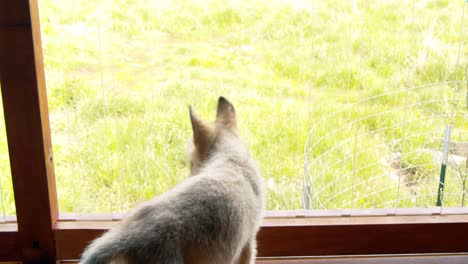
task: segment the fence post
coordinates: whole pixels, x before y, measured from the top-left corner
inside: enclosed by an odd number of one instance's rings
[[[448,157],[448,152],[450,140],[451,129],[451,125],[447,125],[445,131],[445,135],[443,144],[443,148],[442,152],[443,152],[440,176],[439,185],[438,187],[437,206],[442,206],[443,195],[444,189],[445,180],[446,168]]]

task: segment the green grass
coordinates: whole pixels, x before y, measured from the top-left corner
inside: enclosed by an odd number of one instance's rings
[[[241,134],[258,160],[267,184],[268,209],[293,209],[301,207],[304,157],[311,166],[306,170],[314,180],[314,190],[322,190],[312,202],[316,208],[359,208],[405,206],[433,206],[439,167],[419,149],[440,150],[444,127],[449,121],[453,88],[445,84],[405,90],[412,87],[464,78],[461,67],[456,68],[463,1],[434,0],[428,1],[221,1],[157,1],[141,0],[57,1],[45,0],[40,2],[42,34],[48,89],[50,116],[60,210],[64,212],[101,212],[124,211],[136,203],[168,190],[189,175],[185,151],[191,133],[187,107],[190,103],[204,117],[213,118],[217,96],[224,95],[233,102],[238,112]],[[5,139],[0,136],[0,177],[7,215],[14,213],[7,159]],[[464,92],[461,86],[455,95],[458,100],[453,136],[456,141],[468,141],[466,110],[463,105]],[[418,166],[411,175],[396,181],[387,176],[388,168],[379,160],[400,152],[402,168]],[[460,182],[455,169],[448,172],[446,205],[460,206]],[[392,94],[361,102],[355,107],[354,102],[386,93]],[[466,49],[462,49],[460,65],[466,65]],[[336,111],[334,117],[322,121],[323,116]],[[465,33],[462,38],[463,48],[467,42]],[[418,181],[413,186],[407,181]]]

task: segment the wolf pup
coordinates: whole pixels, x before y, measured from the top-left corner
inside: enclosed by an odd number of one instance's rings
[[[199,118],[190,107],[190,116],[193,132],[193,147],[191,153],[191,176],[171,190],[140,205],[115,227],[90,244],[82,255],[80,264],[128,263],[137,264],[151,263],[162,264],[216,264],[253,263],[256,255],[256,235],[262,219],[264,203],[263,183],[255,162],[249,154],[238,134],[235,108],[225,97],[219,97],[215,123],[208,123]]]

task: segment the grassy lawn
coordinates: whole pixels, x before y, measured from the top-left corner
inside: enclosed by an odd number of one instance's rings
[[[168,190],[189,175],[185,150],[191,133],[187,107],[190,103],[205,118],[214,119],[216,99],[222,94],[233,102],[238,113],[241,134],[259,162],[267,185],[268,210],[301,208],[304,173],[311,193],[310,203],[313,208],[355,208],[418,207],[434,206],[440,166],[433,156],[441,148],[445,125],[453,122],[452,141],[468,142],[468,117],[465,102],[466,84],[451,81],[466,80],[464,68],[467,56],[467,20],[460,36],[463,1],[436,0],[418,1],[316,1],[296,0],[198,1],[103,0],[63,1],[41,0],[40,5],[42,33],[59,204],[61,212],[106,212],[125,211],[136,203]],[[0,133],[0,176],[5,214],[14,213],[5,136]],[[460,207],[463,194],[462,180],[467,168],[449,167],[443,204]]]

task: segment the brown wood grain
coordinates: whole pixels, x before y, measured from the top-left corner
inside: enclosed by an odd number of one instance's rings
[[[404,256],[400,255],[372,256],[356,256],[334,257],[319,257],[297,258],[288,258],[260,259],[255,262],[258,264],[278,264],[282,263],[287,264],[464,264],[468,263],[468,254],[450,254],[436,255],[430,254],[426,255],[422,254],[420,255],[408,255]]]
[[[46,95],[38,11],[36,0],[23,0],[7,1],[1,0],[0,8],[0,79],[9,152],[18,226],[18,241],[21,251],[22,259],[24,263],[32,262],[40,259],[42,263],[55,263],[55,246],[52,228],[58,215],[55,184]]]
[[[430,223],[428,224],[397,224],[377,225],[373,224],[332,226],[290,226],[286,228],[270,226],[262,228],[258,236],[258,250],[260,256],[279,256],[294,255],[298,256],[319,255],[373,254],[427,253],[444,252],[459,252],[468,251],[468,223]]]
[[[255,262],[258,264],[329,264],[402,264],[464,264],[468,263],[468,253],[460,253],[458,254],[426,254],[404,255],[380,255],[358,256],[345,256],[323,257],[301,257],[279,258],[260,258]],[[78,263],[77,260],[65,260],[60,263],[66,263],[73,264]]]
[[[458,210],[459,214],[450,214],[444,215],[427,213],[433,210],[426,211],[426,214],[418,214],[419,210],[413,211],[413,213],[402,215],[373,215],[345,217],[337,215],[331,216],[325,216],[330,214],[321,212],[317,214],[312,211],[308,215],[304,214],[303,210],[283,210],[279,211],[270,211],[266,213],[261,226],[289,226],[318,225],[354,225],[373,224],[377,225],[394,224],[443,223],[468,223],[468,215],[466,210]],[[78,226],[93,228],[97,225],[98,228],[106,227],[110,228],[126,214],[122,213],[80,214],[72,213],[60,214],[58,226],[65,229],[69,227],[74,228]],[[361,210],[353,210],[358,212]]]
[[[258,249],[260,257],[290,256],[336,255],[389,254],[460,252],[468,252],[468,215],[449,215],[447,216],[397,216],[375,217],[286,218],[277,218],[265,219],[258,235]],[[116,221],[58,221],[55,232],[56,236],[57,253],[60,259],[77,259],[86,245],[92,240],[116,224]]]
[[[0,226],[0,261],[14,261],[20,259],[20,247],[18,241],[18,237],[17,226],[16,224],[2,223]]]

